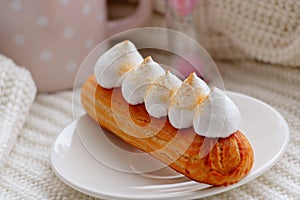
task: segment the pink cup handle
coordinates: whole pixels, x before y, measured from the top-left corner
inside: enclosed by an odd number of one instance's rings
[[[139,0],[139,4],[136,11],[131,15],[125,18],[109,21],[108,26],[109,31],[109,35],[111,35],[133,28],[140,26],[145,22],[150,15],[151,13],[151,5],[152,1],[150,0]]]

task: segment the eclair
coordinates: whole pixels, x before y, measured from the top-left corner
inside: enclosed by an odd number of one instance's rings
[[[103,54],[96,63],[94,73],[86,80],[81,89],[81,102],[88,115],[101,126],[117,136],[125,142],[152,156],[178,172],[195,181],[216,186],[222,186],[237,183],[249,173],[253,165],[254,155],[251,145],[244,134],[238,130],[240,116],[237,108],[224,92],[217,88],[210,89],[205,83],[193,73],[185,80],[181,80],[169,71],[166,71],[150,57],[143,59],[131,41],[125,41],[116,45]]]

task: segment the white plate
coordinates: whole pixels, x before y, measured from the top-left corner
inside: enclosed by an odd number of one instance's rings
[[[242,119],[241,130],[246,135],[254,150],[255,161],[252,169],[248,175],[238,183],[225,187],[214,187],[192,181],[168,168],[160,168],[161,164],[137,150],[124,143],[117,138],[108,133],[104,133],[96,123],[95,123],[86,115],[75,121],[65,128],[54,143],[51,153],[51,160],[52,168],[60,179],[73,188],[82,192],[96,197],[108,199],[177,199],[201,198],[233,189],[250,181],[262,174],[273,166],[280,157],[286,148],[289,140],[289,128],[284,118],[275,109],[263,102],[248,96],[231,92],[228,94],[238,107],[241,113]],[[131,173],[134,171],[147,170],[150,165],[149,171],[145,173]],[[142,155],[139,160],[139,163],[135,157]],[[153,166],[158,169],[152,173]]]

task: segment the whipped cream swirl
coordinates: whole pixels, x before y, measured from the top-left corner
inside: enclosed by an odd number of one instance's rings
[[[183,84],[181,85],[172,99],[168,114],[170,122],[174,127],[179,129],[183,128],[187,128],[192,126],[193,122],[194,114],[198,105],[207,97],[210,91],[208,85],[193,72],[190,74],[188,78],[184,80]]]
[[[116,87],[120,87],[125,73],[135,68],[139,64],[143,61],[143,58],[136,48],[134,44],[128,40],[126,40],[117,44],[104,53],[97,61],[94,69],[94,73],[97,81],[102,87],[110,89]]]
[[[159,77],[152,83],[148,86],[144,100],[146,109],[149,114],[157,118],[167,116],[170,102],[173,95],[175,93],[182,83],[182,81],[176,76],[169,71],[165,71],[167,72],[163,75]]]
[[[133,70],[129,71],[126,75],[123,80],[122,87],[121,85],[122,93],[124,98],[128,103],[132,105],[136,105],[144,102],[144,98],[146,90],[149,84],[151,84],[155,79],[164,74],[165,74],[165,70],[149,56],[136,68]]]
[[[212,137],[219,137],[224,138],[229,136],[233,133],[237,131],[241,121],[241,118],[239,110],[229,97],[221,90],[217,88],[213,88],[209,96],[198,108],[195,114],[193,122],[193,126],[196,133],[203,136]]]

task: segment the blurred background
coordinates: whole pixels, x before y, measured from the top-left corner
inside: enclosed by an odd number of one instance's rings
[[[300,66],[300,3],[296,1],[282,1],[278,0],[268,1],[250,0],[252,1],[228,0],[113,0],[107,1],[81,0],[75,1],[65,0],[38,2],[34,0],[1,0],[0,15],[0,52],[11,58],[20,66],[24,66],[30,70],[40,92],[50,92],[72,88],[76,73],[83,60],[94,47],[102,41],[114,34],[137,27],[163,27],[179,31],[191,37],[205,48],[214,60],[239,61],[255,61],[291,67]],[[137,38],[127,38],[142,46],[150,41],[159,41],[160,45],[171,46],[172,50],[183,49],[188,52],[193,52],[193,47],[168,35],[162,35],[147,38],[143,37]],[[189,54],[188,59],[195,60],[197,55]],[[181,69],[188,64],[186,61],[178,65]]]
[[[155,0],[153,3],[153,11],[152,15],[144,25],[149,26],[166,27],[183,32],[201,43],[213,58],[225,60],[258,60],[266,63],[279,64],[287,66],[300,66],[300,36],[299,20],[300,14],[300,3],[296,1],[257,1],[253,0],[249,1],[229,0]],[[126,11],[120,4],[125,1],[116,0],[110,1],[111,6],[110,17],[119,17],[126,13],[132,12],[135,2],[134,0],[128,1]]]

